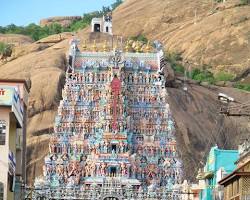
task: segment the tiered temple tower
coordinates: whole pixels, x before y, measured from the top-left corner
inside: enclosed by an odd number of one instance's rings
[[[181,163],[177,156],[174,123],[166,99],[167,94],[165,88],[164,77],[160,75],[161,67],[161,51],[153,53],[127,53],[116,50],[112,52],[79,52],[76,40],[72,40],[71,44],[68,69],[66,75],[66,81],[55,122],[54,132],[49,143],[49,154],[45,157],[44,176],[35,180],[35,187],[34,198],[44,196],[49,199],[101,199],[105,200],[112,199],[116,200],[135,199],[164,199],[179,195],[176,192],[178,186],[181,182]]]

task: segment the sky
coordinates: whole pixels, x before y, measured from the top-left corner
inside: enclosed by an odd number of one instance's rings
[[[56,16],[73,16],[77,15],[81,16],[86,13],[97,10],[101,10],[103,6],[109,6],[116,1],[114,0],[0,0],[0,26],[5,26],[13,23],[13,24],[21,26],[27,25],[31,23],[35,23],[38,24],[41,19]]]

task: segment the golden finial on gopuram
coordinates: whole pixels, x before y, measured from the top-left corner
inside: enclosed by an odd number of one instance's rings
[[[98,51],[96,44],[96,40],[94,40],[93,49],[94,52]]]
[[[113,50],[117,50],[118,46],[118,36],[116,39],[115,45]]]
[[[138,40],[136,43],[135,50],[138,54],[140,51],[140,45]]]
[[[105,53],[108,49],[107,48],[107,40],[106,39],[103,46],[103,50]]]
[[[129,45],[129,41],[127,41],[126,44],[125,48],[125,52],[129,52],[130,46]]]
[[[146,50],[145,48],[146,53],[149,53],[150,51],[150,41],[148,41],[147,43]]]
[[[85,39],[82,47],[83,51],[86,51],[87,49],[86,41]]]

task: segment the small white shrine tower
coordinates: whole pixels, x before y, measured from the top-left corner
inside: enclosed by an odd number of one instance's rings
[[[98,32],[107,33],[111,35],[112,35],[112,14],[110,13],[108,14],[102,18],[93,18],[91,23],[92,29],[91,31],[94,32]]]

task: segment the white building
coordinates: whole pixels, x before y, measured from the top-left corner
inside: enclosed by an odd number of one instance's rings
[[[112,35],[112,18],[111,14],[107,15],[102,17],[104,18],[93,18],[91,23],[92,29],[91,31],[94,32],[98,32],[107,33]]]
[[[28,88],[25,81],[21,80],[0,80],[0,153],[0,200],[11,200],[22,199],[21,184],[25,182],[26,178],[25,171],[26,139],[26,116],[28,92]]]

